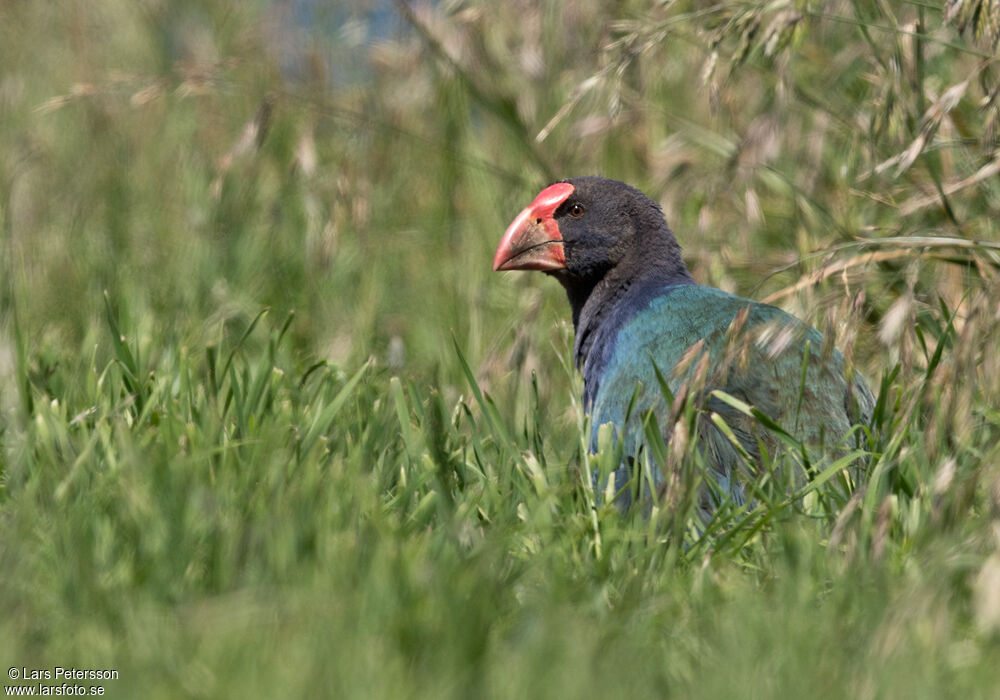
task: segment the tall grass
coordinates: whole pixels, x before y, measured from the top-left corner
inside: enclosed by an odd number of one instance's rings
[[[129,3],[5,4],[0,9],[0,662],[21,668],[118,668],[121,679],[104,683],[110,696],[786,696],[989,697],[1000,683],[1000,390],[997,204],[997,81],[987,3],[921,3],[634,3],[394,5],[391,32],[364,33],[387,9],[356,4],[332,10],[333,33],[293,33],[274,8],[232,3]],[[654,515],[620,514],[591,491],[589,473],[616,463],[610,448],[590,455],[564,299],[550,279],[490,273],[493,246],[511,216],[551,178],[598,172],[633,183],[661,201],[698,281],[782,305],[831,336],[878,394],[868,486],[847,498],[823,474],[802,494],[767,485],[751,509],[728,508],[704,530],[690,529],[684,497],[698,480],[698,450],[681,438],[656,446],[678,485]],[[692,407],[675,429],[681,437],[697,418]]]

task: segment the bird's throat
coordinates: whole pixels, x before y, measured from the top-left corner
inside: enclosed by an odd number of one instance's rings
[[[592,397],[596,390],[589,378],[599,375],[604,362],[613,352],[618,332],[629,319],[648,306],[653,300],[679,285],[695,284],[693,279],[681,261],[680,266],[652,265],[640,271],[613,269],[601,279],[589,285],[566,279],[561,279],[571,305],[575,331],[574,358],[575,364],[584,374],[587,396]]]

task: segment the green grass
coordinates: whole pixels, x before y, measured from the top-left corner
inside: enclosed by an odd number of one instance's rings
[[[1000,294],[997,70],[977,2],[961,3],[954,26],[930,3],[731,4],[583,3],[514,10],[474,3],[406,12],[392,37],[358,37],[365,6],[346,7],[332,35],[289,38],[259,20],[271,11],[234,2],[108,3],[63,5],[8,3],[0,6],[0,655],[3,668],[116,668],[109,697],[992,697],[1000,685]],[[678,484],[651,518],[594,505],[588,474],[616,463],[611,446],[589,456],[566,304],[558,285],[540,275],[491,274],[492,251],[510,218],[551,178],[596,172],[629,181],[661,201],[697,280],[783,306],[831,336],[878,394],[868,486],[847,497],[827,471],[802,493],[764,479],[752,510],[727,509],[701,533],[688,527],[699,452],[682,440],[652,446]],[[691,406],[675,429],[685,436],[698,415]]]

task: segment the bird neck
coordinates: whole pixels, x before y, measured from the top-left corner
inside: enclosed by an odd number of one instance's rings
[[[651,301],[673,287],[695,283],[680,256],[680,248],[674,243],[670,252],[675,254],[651,260],[626,260],[610,270],[601,278],[589,284],[584,281],[563,281],[572,309],[575,332],[574,357],[576,365],[584,373],[585,387],[585,404],[589,404],[596,394],[600,374],[612,356],[618,332],[625,323],[637,313],[648,306]]]
[[[652,266],[638,273],[615,268],[592,286],[588,293],[583,294],[581,289],[567,287],[567,292],[572,309],[576,338],[574,355],[578,366],[582,367],[596,338],[616,329],[635,313],[643,308],[665,289],[679,285],[695,283],[685,266],[678,270],[663,266]]]

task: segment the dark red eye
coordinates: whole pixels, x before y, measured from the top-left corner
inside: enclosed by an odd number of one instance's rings
[[[585,210],[583,206],[579,203],[575,203],[570,206],[569,213],[574,217],[578,217],[582,216]]]

